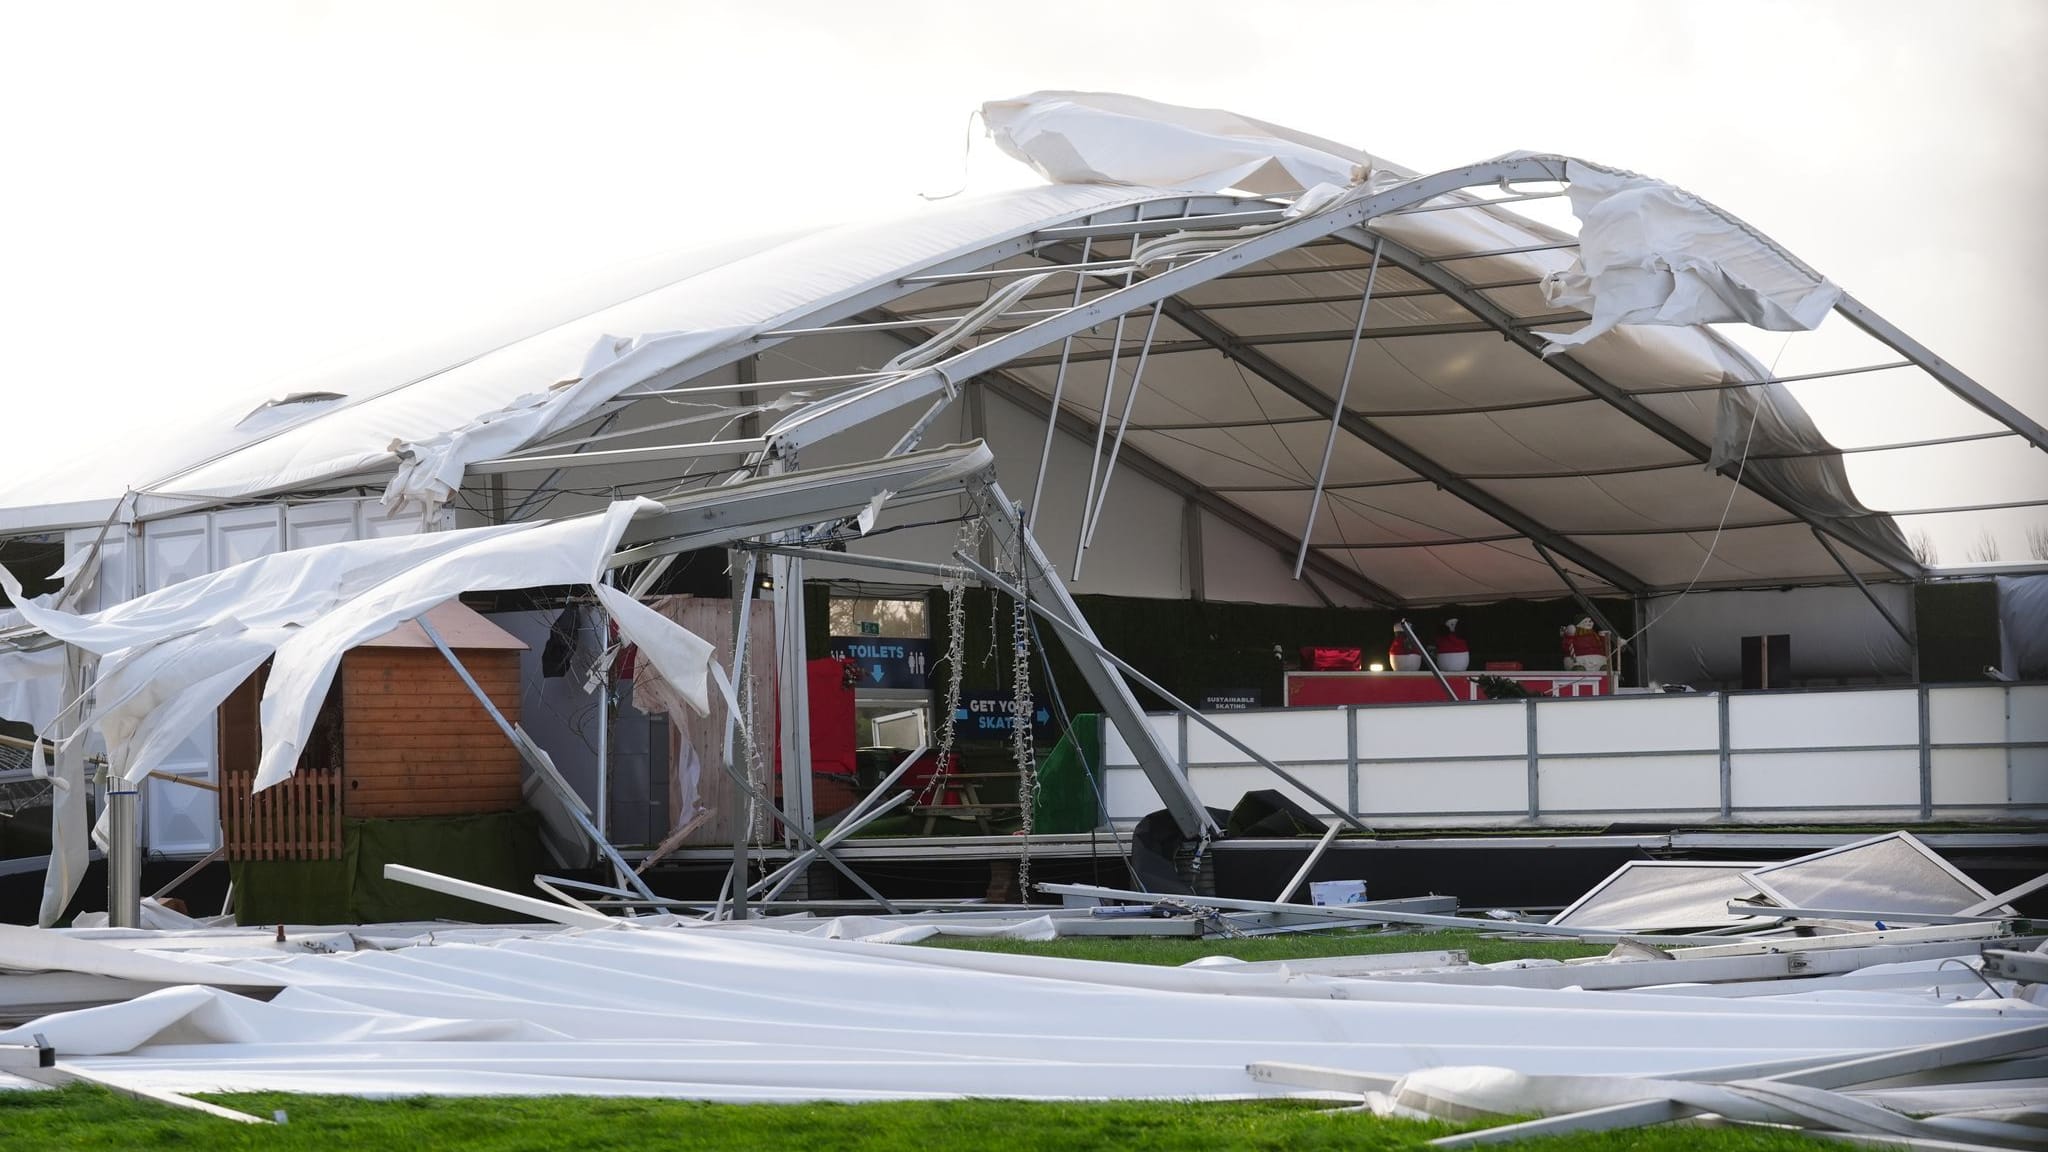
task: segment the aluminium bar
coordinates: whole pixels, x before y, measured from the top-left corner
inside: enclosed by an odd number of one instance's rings
[[[1572,595],[1601,629],[1616,637],[1626,635],[1615,628],[1591,598],[1587,596],[1556,559],[1552,553],[1539,542],[1531,541],[1533,547],[1560,579]]]
[[[982,581],[1022,602],[1074,641],[1082,644],[1163,700],[1176,711],[1206,728],[1213,734],[1322,805],[1344,823],[1362,832],[1372,831],[1343,808],[1257,752],[1128,663],[1048,610],[1034,598],[1030,598],[996,574],[957,551],[953,555],[973,571]]]
[[[1704,463],[1712,458],[1711,446],[1644,404],[1642,395],[1622,389],[1567,351],[1550,357],[1544,340],[1516,325],[1516,318],[1440,264],[1428,263],[1418,254],[1390,240],[1387,255],[1403,270],[1444,290],[1468,310],[1495,327],[1505,339],[1683,451]],[[1905,577],[1916,581],[1925,575],[1924,567],[1909,553],[1867,538],[1833,517],[1812,510],[1759,469],[1742,469],[1731,472],[1743,485],[1782,508],[1798,511],[1801,518]],[[1336,234],[1362,249],[1379,236],[1362,228],[1340,228]],[[1588,566],[1588,570],[1605,576],[1601,569]],[[1576,561],[1581,558],[1559,550]]]
[[[974,271],[914,275],[900,278],[897,282],[904,285],[954,283],[1008,279],[1041,274],[1073,274],[1084,279],[1091,276],[1099,278],[1120,274],[1131,267],[1129,259],[1110,259],[1112,260],[1074,263],[1053,263],[1011,268],[986,268]]]
[[[1068,367],[1076,333],[1069,333],[1062,342],[1041,455],[1030,502],[1025,511],[1025,527],[1027,532],[1035,525],[1042,496],[1046,473],[1049,466],[1057,421],[1055,417],[1060,413]],[[1085,281],[1077,278],[1069,308],[1080,307]],[[1092,244],[1092,237],[1083,241],[1081,259],[1086,263]]]
[[[1976,915],[2006,906],[2012,902],[2048,886],[2048,872],[2020,884],[1961,910],[1959,914],[1966,915]]]
[[[910,789],[896,794],[878,807],[843,821],[820,841],[822,848],[829,850],[860,829],[908,802],[915,794]],[[775,901],[786,888],[800,877],[804,869],[817,855],[816,850],[807,850],[756,883],[755,887],[767,889],[761,899]]]
[[[621,927],[627,922],[597,912],[527,896],[395,863],[386,863],[381,871],[384,879],[463,899],[568,927]]]
[[[520,753],[522,760],[532,758],[529,743],[505,717],[424,614],[414,620],[504,735]],[[633,870],[591,820],[580,798],[571,791],[566,799],[575,799],[563,806],[573,820],[620,875],[647,900],[656,901],[660,899]],[[552,768],[535,764],[536,772],[542,779],[555,786],[566,788],[566,784]]]
[[[1293,563],[1292,578],[1300,580],[1314,533],[1316,520],[1320,510],[1327,475],[1341,428],[1341,414],[1347,410],[1348,395],[1381,261],[1381,247],[1377,244],[1373,248],[1371,265],[1358,306],[1357,320],[1348,349],[1338,391],[1334,401],[1326,441],[1314,482],[1310,505],[1301,535],[1301,545]]]
[[[952,579],[966,575],[965,571],[954,566],[926,562],[839,552],[803,546],[742,543],[739,547],[756,552],[782,556],[792,556],[824,562]]]
[[[1750,1080],[1829,1090],[1841,1090],[1901,1076],[2015,1056],[2048,1047],[2048,1025],[2035,1025],[1984,1036],[1903,1049],[1895,1049],[1815,1066],[1810,1065],[1762,1076],[1744,1075],[1753,1069],[1725,1069],[1682,1077],[1687,1080],[1711,1082]],[[1456,1148],[1516,1141],[1544,1135],[1634,1127],[1680,1119],[1696,1114],[1701,1110],[1670,1100],[1646,1100],[1581,1111],[1438,1138],[1430,1142],[1433,1147]]]
[[[2048,429],[1940,358],[1845,291],[1838,299],[1834,310],[1858,327],[1920,367],[1955,395],[2024,437],[2037,449],[2048,451]]]
[[[1091,517],[1089,511],[1094,499],[1103,443],[1108,421],[1108,415],[1116,381],[1118,359],[1123,347],[1123,337],[1128,313],[1118,313],[1114,324],[1105,376],[1103,397],[1099,409],[1102,419],[1097,422],[1096,435],[1092,450],[1089,474],[1080,514],[1072,579],[1078,580],[1081,575]],[[1128,290],[1134,281],[1138,267],[1133,261],[1124,276],[1123,289]],[[1156,328],[1158,311],[1155,306],[1152,324]],[[1151,343],[1148,329],[1147,352]],[[1138,238],[1133,235],[1132,241],[1134,248]],[[1052,433],[1048,424],[1048,437]]]
[[[1134,447],[1125,454],[1127,466],[1159,485],[1198,505],[1201,510],[1273,549],[1277,556],[1292,556],[1299,542],[1258,517]],[[1052,408],[1043,394],[998,369],[979,378],[986,389],[1029,414],[1054,421],[1060,430],[1082,442],[1092,435],[1092,423],[1072,410]],[[1401,598],[1333,559],[1313,553],[1310,562],[1316,573],[1370,602],[1386,607],[1401,604]]]
[[[1033,236],[1043,240],[1060,240],[1162,234],[1185,231],[1198,231],[1278,222],[1286,217],[1286,208],[1277,208],[1231,211],[1203,214],[1161,217],[1139,220],[1097,224],[1062,225],[1040,229]],[[1189,228],[1189,224],[1199,224],[1205,227]]]
[[[1744,900],[1729,900],[1726,905],[1731,915],[1778,919],[1832,920],[1939,925],[1958,924],[1994,923],[2013,918],[2008,916],[1997,916],[1916,912],[1805,908],[1762,904]]]
[[[1205,301],[1201,307],[1210,312],[1244,309],[1326,304],[1348,304],[1356,299],[1356,293],[1346,292],[1339,294],[1320,294],[1279,298],[1265,298],[1249,300]],[[1397,289],[1376,293],[1376,298],[1382,300],[1439,297],[1444,295],[1439,289],[1432,287]],[[1474,286],[1481,289],[1497,289],[1538,286],[1541,282],[1540,278],[1526,277],[1485,283]],[[1305,269],[1305,273],[1312,274],[1315,269]]]
[[[748,657],[751,629],[751,606],[758,567],[758,554],[747,552],[743,563],[734,565],[732,607],[734,642],[732,665],[735,693],[728,701],[721,746],[721,762],[736,785],[749,773],[739,772],[734,761],[735,744],[741,719],[739,703],[742,694],[750,691],[751,680]],[[736,795],[732,810],[733,849],[727,884],[731,896],[730,919],[743,921],[748,919],[748,848],[756,813]],[[750,747],[754,737],[751,730],[745,738]]]
[[[968,319],[968,315],[944,315],[907,319],[866,322],[853,322],[813,327],[777,329],[762,333],[762,337],[777,338],[869,331],[889,331],[920,327],[927,324],[946,324]],[[1010,317],[1056,315],[1064,309],[1012,310],[1001,315]]]
[[[574,467],[634,464],[710,457],[757,452],[768,447],[768,441],[760,438],[737,439],[536,456],[512,456],[489,459],[468,464],[465,475],[493,475],[548,468],[558,470]]]
[[[1901,621],[1878,599],[1875,593],[1853,568],[1826,534],[1814,528],[1813,535],[1841,570],[1854,584],[1870,604],[1899,637],[1911,648],[1917,648],[1917,641],[1911,630]]]
[[[785,418],[770,433],[795,448],[876,417],[942,389],[945,376],[962,380],[1008,364],[1022,354],[1136,309],[1333,234],[1383,212],[1422,203],[1445,192],[1506,177],[1554,178],[1557,161],[1540,157],[1521,157],[1479,164],[1422,177],[1373,195],[1354,195],[1166,271],[1102,295],[1066,313],[1002,335],[901,380],[867,388],[809,406]]]
[[[1581,242],[1575,238],[1568,241],[1559,241],[1509,247],[1425,258],[1425,262],[1430,264],[1557,250],[1578,248]]]
[[[1107,502],[1110,485],[1125,439],[1137,396],[1142,385],[1145,370],[1153,344],[1160,316],[1161,304],[1155,303],[1134,370],[1102,480],[1101,489],[1087,515],[1083,546],[1091,546],[1100,520],[1100,515]],[[1078,581],[1080,575],[1080,567],[1077,561],[1075,576]]]
[[[1383,428],[1352,413],[1339,411],[1319,388],[1258,349],[1240,344],[1235,333],[1183,301],[1169,300],[1167,316],[1313,412],[1341,419],[1347,432],[1526,538],[1540,540],[1611,586],[1631,592],[1645,589],[1646,583],[1611,560],[1564,537],[1513,506],[1482,489]],[[1387,241],[1389,259],[1399,248]]]
[[[866,383],[899,375],[898,371],[877,370],[851,373],[786,379],[758,380],[745,384],[688,386],[620,394],[619,400],[636,400],[645,398],[734,393],[746,388],[754,389],[802,385]]]
[[[1341,830],[1342,824],[1332,824],[1310,852],[1300,867],[1275,899],[1275,903],[1288,904],[1295,892],[1299,889]]]
[[[1386,214],[1394,216],[1463,209],[1494,207],[1530,201],[1559,198],[1569,194],[1565,191],[1554,191],[1518,194],[1490,199],[1481,198],[1466,202],[1445,204],[1426,204],[1400,210]]]
[[[1461,699],[1437,664],[1433,655],[1421,640],[1408,619],[1404,616],[1399,619],[1398,624],[1428,666],[1450,701],[1458,703]]]

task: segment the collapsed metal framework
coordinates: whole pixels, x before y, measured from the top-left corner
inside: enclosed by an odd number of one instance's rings
[[[1431,484],[1508,528],[1513,535],[1394,541],[1392,548],[1524,538],[1572,596],[1598,617],[1589,586],[1643,597],[1664,589],[1581,540],[1611,533],[1561,530],[1481,487],[1487,480],[1585,475],[1585,471],[1462,473],[1441,465],[1380,422],[1416,411],[1375,412],[1348,402],[1359,343],[1401,336],[1487,331],[1551,367],[1584,393],[1444,411],[1487,412],[1576,403],[1605,403],[1683,454],[1690,464],[1654,463],[1603,470],[1609,476],[1706,464],[1786,515],[1730,528],[1802,525],[1909,645],[1914,631],[1873,595],[1852,554],[1891,578],[1923,579],[1926,569],[1912,554],[1800,501],[1761,470],[1714,459],[1712,447],[1568,353],[1546,358],[1537,326],[1585,319],[1578,313],[1516,317],[1487,294],[1535,280],[1480,281],[1456,273],[1462,260],[1574,247],[1570,240],[1428,256],[1373,228],[1377,220],[1420,212],[1479,211],[1562,193],[1516,187],[1566,183],[1564,158],[1540,156],[1488,162],[1426,176],[1295,216],[1284,203],[1225,195],[1140,198],[907,271],[895,280],[812,308],[757,336],[672,367],[551,442],[477,468],[482,473],[551,468],[546,486],[568,468],[749,453],[748,470],[791,480],[805,448],[914,405],[927,406],[893,451],[915,451],[934,418],[975,384],[1048,422],[1031,505],[1015,506],[997,492],[983,506],[1022,520],[1036,610],[1047,615],[1178,823],[1192,837],[1210,830],[1209,818],[1131,697],[1122,663],[1095,644],[1057,569],[1030,533],[1055,435],[1061,429],[1093,445],[1073,569],[1078,574],[1120,463],[1271,547],[1328,602],[1317,580],[1389,608],[1405,599],[1312,541],[1323,494],[1363,487]],[[1125,441],[1128,433],[1173,427],[1131,421],[1149,359],[1195,348],[1214,351],[1305,409],[1329,428],[1320,466],[1309,484],[1258,489],[1310,494],[1309,520],[1297,534],[1271,524],[1228,498],[1240,489],[1205,486]],[[597,448],[622,409],[642,400],[733,390],[688,383],[737,362],[749,404],[766,389],[812,388],[833,393],[800,405],[764,431],[753,416],[738,438],[616,450]],[[2048,432],[1846,294],[1835,309],[1903,359],[1794,376],[1661,388],[1654,395],[1742,389],[1912,366],[2006,428],[2002,431],[1802,454],[1819,457],[2013,436],[2048,451]],[[760,353],[796,339],[874,331],[925,344],[910,366],[762,382],[747,368]],[[1365,273],[1363,294],[1194,304],[1184,294],[1214,280],[1286,274],[1264,265],[1275,256],[1310,245],[1355,248],[1361,261],[1293,271]],[[746,545],[771,547],[778,637],[801,636],[802,543],[825,516],[799,499],[758,522]],[[737,541],[707,521],[752,519],[723,506],[741,490],[712,488],[697,512],[685,507],[627,541],[619,565]],[[1356,305],[1351,330],[1247,337],[1216,316],[1218,311],[1305,302]],[[1367,323],[1381,266],[1399,270],[1425,285],[1376,297],[1440,296],[1473,317],[1469,322],[1378,328]],[[1345,370],[1334,397],[1262,350],[1278,341],[1349,341]],[[1414,474],[1410,479],[1330,483],[1330,455],[1341,434],[1368,445]],[[808,797],[801,676],[783,701],[783,762],[788,796]],[[1093,419],[1064,400],[1071,366],[1107,362],[1103,394]],[[988,284],[992,304],[931,310],[903,306],[926,287]],[[1135,365],[1119,418],[1112,419],[1119,358]],[[1050,398],[1017,373],[1038,367],[1057,367]],[[1194,338],[1165,345],[1153,339],[1162,317]],[[1076,348],[1076,341],[1104,327],[1114,330],[1107,348]],[[1125,321],[1148,316],[1135,352],[1124,341]],[[1483,198],[1466,191],[1491,187],[1505,194]],[[810,805],[792,803],[806,829]],[[1103,255],[1121,241],[1129,256]]]

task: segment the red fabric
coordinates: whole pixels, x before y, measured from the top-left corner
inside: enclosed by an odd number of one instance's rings
[[[807,660],[810,750],[813,776],[836,776],[851,780],[857,777],[855,694],[847,676],[851,661],[832,658]],[[820,811],[829,811],[820,803]]]
[[[1303,669],[1315,671],[1358,671],[1362,669],[1363,650],[1359,648],[1315,647],[1304,647],[1301,651]]]
[[[1286,698],[1288,707],[1330,707],[1357,704],[1443,703],[1447,697],[1433,674],[1425,671],[1414,673],[1363,673],[1344,675],[1289,673],[1286,677]],[[1611,691],[1609,679],[1602,674],[1534,673],[1507,675],[1534,695],[1606,695]],[[1460,700],[1480,700],[1486,697],[1474,682],[1480,673],[1445,673]]]
[[[1405,633],[1397,632],[1392,638],[1389,650],[1390,656],[1411,655],[1419,654],[1417,650],[1409,645]]]
[[[1436,649],[1438,653],[1461,653],[1470,651],[1469,646],[1465,639],[1456,633],[1447,632],[1439,635],[1436,641]]]
[[[613,669],[613,677],[617,682],[634,679],[637,663],[637,646],[629,644],[619,648],[615,657]],[[619,644],[620,636],[616,623],[608,622],[608,644],[614,646]]]

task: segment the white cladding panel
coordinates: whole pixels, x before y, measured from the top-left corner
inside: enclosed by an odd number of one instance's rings
[[[1227,723],[1212,715],[1210,719],[1243,743],[1274,762],[1327,760],[1344,761],[1348,754],[1342,709],[1300,710],[1229,713]],[[1190,764],[1245,764],[1250,758],[1202,725],[1190,722],[1188,728],[1188,760]]]
[[[1663,812],[1686,811],[1718,812],[1719,806],[1719,754],[1685,756],[1572,758],[1547,755],[1539,761],[1539,799],[1543,812],[1572,813],[1611,811]]]
[[[1419,764],[1361,764],[1359,774],[1359,807],[1369,824],[1371,817],[1381,815],[1470,813],[1523,814],[1527,809],[1527,774],[1524,760],[1479,762],[1454,761]]]
[[[1910,690],[1821,693],[1803,692],[1733,696],[1730,701],[1730,741],[1734,748],[1768,749],[1788,747],[1910,745],[1918,743],[1918,693]]]
[[[1355,712],[1358,734],[1358,752],[1361,759],[1424,757],[1526,757],[1527,705],[1516,702],[1464,703],[1409,707],[1389,706],[1359,707]]]
[[[1865,751],[1770,754],[1736,753],[1731,756],[1731,801],[1734,807],[1756,809],[1882,807],[1919,809],[1918,753],[1914,750],[1878,752]]]
[[[1718,702],[1712,695],[1694,694],[1575,700],[1568,705],[1537,706],[1539,750],[1545,755],[1620,752],[1694,751],[1717,748],[1719,736]]]

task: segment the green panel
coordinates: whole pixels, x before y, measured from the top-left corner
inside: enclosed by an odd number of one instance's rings
[[[1037,788],[1033,808],[1035,833],[1079,833],[1095,829],[1102,823],[1097,788],[1100,780],[1101,742],[1101,716],[1091,713],[1073,717],[1071,728],[1037,767]]]
[[[442,919],[494,923],[525,919],[501,910],[383,879],[383,865],[397,863],[523,894],[537,894],[530,878],[547,867],[536,813],[525,809],[510,813],[389,820],[344,820],[342,858],[323,861],[246,861],[230,863],[237,921],[244,924],[330,924],[392,922]]]

